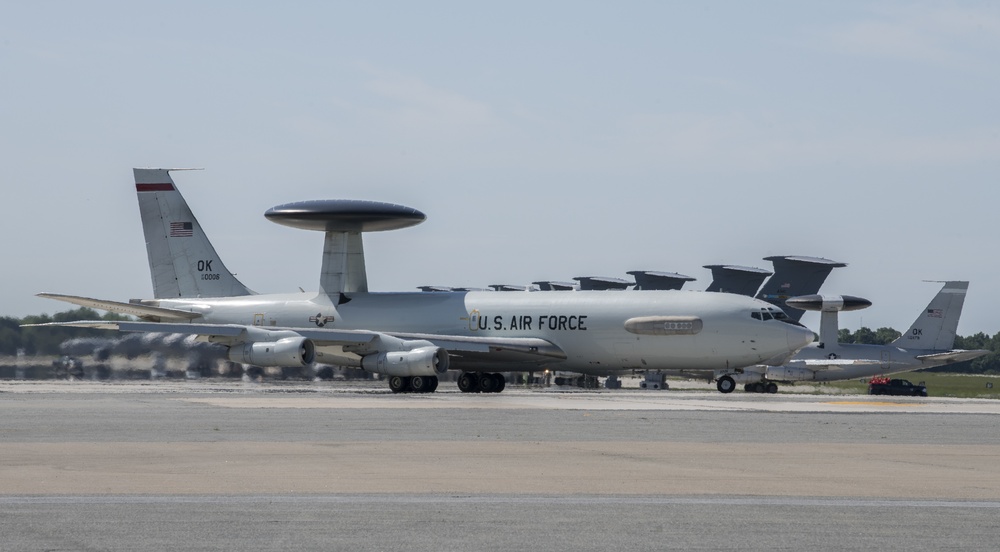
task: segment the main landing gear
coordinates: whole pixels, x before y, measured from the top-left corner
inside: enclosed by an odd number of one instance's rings
[[[765,382],[758,382],[754,383],[749,383],[744,386],[745,392],[752,393],[762,393],[775,394],[778,390],[778,385],[773,382],[763,383]]]
[[[393,393],[430,393],[435,391],[438,386],[438,378],[435,376],[413,376],[409,377],[399,376],[391,376],[389,379],[389,386]]]
[[[457,383],[460,390],[465,393],[498,393],[504,390],[506,382],[504,376],[498,373],[485,373],[463,372],[458,379]]]
[[[749,393],[766,393],[773,394],[778,392],[778,385],[773,382],[756,381],[758,382],[744,384],[744,390]],[[736,380],[732,377],[727,375],[718,378],[717,383],[717,388],[720,393],[730,393],[734,391],[736,387]]]

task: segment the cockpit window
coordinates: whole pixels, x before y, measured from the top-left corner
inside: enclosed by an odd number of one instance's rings
[[[764,320],[762,321],[770,320],[774,318],[773,314],[767,309],[762,309],[758,312],[752,312],[751,317],[758,320]]]
[[[758,311],[753,312],[749,315],[754,319],[763,321],[772,320],[777,320],[798,325],[800,325],[791,320],[789,316],[781,310],[774,308],[762,308]]]

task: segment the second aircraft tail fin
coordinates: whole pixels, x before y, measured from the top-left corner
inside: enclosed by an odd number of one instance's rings
[[[235,277],[225,266],[171,178],[169,169],[148,169],[134,168],[134,175],[155,298],[243,296],[254,294]]]
[[[785,300],[791,297],[817,294],[833,268],[844,267],[848,265],[820,257],[792,256],[771,256],[764,259],[772,262],[775,268],[774,273],[764,284],[758,292],[756,298],[769,302],[783,309],[789,317],[796,321],[800,320],[805,311],[788,307]]]
[[[953,348],[959,321],[968,287],[969,281],[946,281],[938,293],[916,319],[908,330],[891,344],[902,348],[945,351]]]

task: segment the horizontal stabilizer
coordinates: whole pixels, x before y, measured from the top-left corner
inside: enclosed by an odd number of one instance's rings
[[[164,320],[185,321],[197,318],[200,314],[192,312],[155,306],[96,299],[87,297],[47,293],[38,293],[38,297],[53,299],[91,308],[158,321]]]
[[[953,350],[947,352],[919,355],[915,358],[923,362],[928,361],[935,365],[956,363],[975,359],[990,353],[992,351],[984,350]]]

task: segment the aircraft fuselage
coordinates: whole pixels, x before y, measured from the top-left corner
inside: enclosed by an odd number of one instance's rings
[[[762,321],[751,317],[751,313],[771,306],[760,300],[730,294],[675,291],[612,292],[551,291],[547,292],[457,292],[351,293],[344,297],[310,293],[195,299],[160,299],[159,306],[197,312],[202,316],[192,322],[238,324],[268,327],[374,330],[389,333],[415,333],[473,337],[540,338],[550,342],[566,353],[566,360],[552,362],[560,369],[598,375],[647,370],[728,370],[767,362],[777,356],[785,355],[811,341],[813,333],[805,328],[775,320]],[[626,330],[626,321],[642,317],[683,317],[700,320],[698,331],[663,336]],[[460,358],[454,367],[475,371],[518,370],[514,367],[462,366]]]

